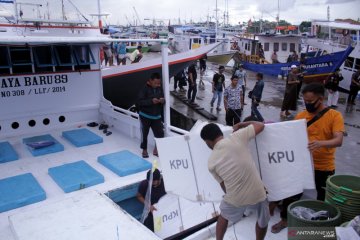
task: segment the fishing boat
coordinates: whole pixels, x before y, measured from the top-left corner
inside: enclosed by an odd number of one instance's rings
[[[0,25],[0,51],[3,57],[0,62],[1,75],[0,110],[0,239],[12,240],[87,239],[160,239],[136,219],[136,214],[126,208],[129,202],[137,202],[135,195],[140,181],[146,178],[146,174],[158,157],[151,155],[151,162],[141,158],[138,144],[140,140],[139,122],[137,114],[115,106],[103,96],[103,80],[100,58],[100,49],[103,44],[113,40],[100,33],[100,29],[85,20],[59,20],[7,17]],[[143,69],[162,72],[165,96],[169,103],[169,62],[167,56],[167,51],[162,51],[162,61]],[[165,130],[167,134],[185,134],[187,131],[170,126],[170,108],[168,103],[164,112]],[[188,58],[185,62],[178,58],[173,59],[173,68],[179,62],[183,66],[196,59],[196,54],[187,53]],[[183,227],[183,231],[209,219],[205,213],[202,218]],[[141,76],[140,65],[132,64],[124,75],[137,71]],[[167,49],[167,40],[160,40],[163,46],[163,50]],[[149,146],[154,146],[153,136],[149,136]],[[120,68],[114,68],[113,74],[119,74]],[[126,39],[137,43],[140,39]],[[197,50],[199,56],[203,55],[202,50]],[[197,212],[196,208],[192,208],[192,213]]]
[[[161,64],[163,58],[159,56],[140,61],[139,63],[122,66],[116,66],[102,69],[103,86],[104,96],[107,100],[111,101],[113,105],[126,109],[128,109],[135,104],[139,92],[144,86],[150,75],[155,72],[161,72]],[[204,56],[208,52],[217,47],[221,43],[214,43],[196,49],[171,55],[168,56],[169,68],[169,76],[170,78],[174,76],[180,71],[184,69],[197,60]],[[152,40],[160,42],[164,40],[158,39],[157,40]],[[139,40],[143,42],[148,40]]]
[[[179,29],[174,29],[172,33],[169,34],[169,38],[171,39],[169,46],[173,52],[183,52],[187,51],[211,44],[217,42],[222,43],[218,47],[211,51],[207,55],[207,61],[212,62],[216,64],[222,65],[226,65],[232,58],[236,51],[230,49],[231,43],[230,39],[226,38],[216,38],[215,32],[201,32],[196,33],[190,32],[180,33],[183,31],[180,29],[185,29],[189,32],[188,27],[179,27]]]
[[[313,20],[312,25],[310,36],[305,39],[305,43],[308,49],[312,47],[317,50],[312,51],[313,56],[318,56],[324,54],[330,53],[331,54],[343,51],[351,44],[354,48],[354,49],[349,55],[346,59],[341,65],[340,69],[344,79],[340,82],[339,87],[345,90],[349,90],[351,81],[352,75],[359,68],[360,54],[360,46],[359,41],[360,27],[359,25],[346,22],[336,21],[329,21]]]
[[[287,62],[287,59],[294,51],[298,53],[301,48],[301,42],[302,36],[297,35],[260,34],[262,35],[239,37],[239,41],[240,53],[234,58],[237,63],[241,63],[245,69],[269,75],[286,77],[290,70],[291,65],[295,65],[300,66],[301,63],[305,69],[304,76],[304,82],[319,81],[323,81],[338,68],[339,68],[354,49],[350,46],[342,51],[319,56],[298,56],[296,61],[291,60]],[[276,50],[278,57],[278,63],[272,63],[271,55]],[[263,56],[260,58],[260,47],[263,51]]]

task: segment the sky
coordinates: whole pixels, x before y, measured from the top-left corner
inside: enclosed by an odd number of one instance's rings
[[[360,0],[252,0],[217,0],[219,24],[224,22],[224,13],[227,9],[229,16],[229,23],[234,24],[261,19],[275,22],[279,4],[279,14],[280,18],[294,24],[299,24],[303,21],[309,21],[312,19],[327,19],[327,8],[330,7],[330,19],[341,18],[351,18],[357,21],[360,17]],[[105,24],[117,24],[126,25],[130,23],[133,24],[140,21],[141,24],[151,24],[154,20],[158,24],[177,24],[180,18],[181,23],[193,21],[193,22],[204,21],[208,19],[215,21],[216,0],[109,0],[100,0],[101,12],[110,15],[102,19]],[[21,5],[24,16],[33,17],[38,13],[38,8],[45,12],[49,12],[52,18],[61,18],[61,0],[18,0],[18,2],[25,2],[42,4],[42,8],[32,5]],[[83,15],[87,16],[89,20],[98,20],[94,17],[88,15],[97,13],[98,0],[63,0],[65,4],[65,11],[67,16],[73,18],[79,16],[71,5],[70,1],[78,8]],[[49,7],[45,7],[48,1]]]

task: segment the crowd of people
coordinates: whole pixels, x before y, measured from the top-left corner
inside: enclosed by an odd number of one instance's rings
[[[251,100],[251,115],[242,122],[241,119],[245,103],[247,80],[247,74],[241,65],[230,77],[230,85],[226,84],[223,66],[219,66],[218,70],[213,75],[211,84],[213,96],[210,102],[211,109],[215,103],[219,112],[223,103],[226,114],[226,124],[233,127],[234,133],[228,137],[224,137],[218,125],[211,123],[203,128],[200,135],[212,152],[208,162],[208,170],[219,183],[225,194],[220,206],[221,211],[216,225],[216,239],[223,239],[229,222],[235,223],[243,218],[247,206],[257,210],[257,221],[255,225],[255,231],[256,239],[264,239],[266,234],[270,217],[274,215],[274,209],[281,204],[280,216],[281,220],[270,228],[272,233],[277,233],[287,227],[287,206],[301,198],[303,194],[301,193],[276,202],[268,202],[265,189],[257,170],[253,168],[251,155],[248,148],[248,142],[265,128],[264,119],[258,109],[262,96],[265,84],[263,74],[257,72],[255,85],[247,95]],[[336,110],[338,102],[338,87],[343,78],[338,68],[335,73],[331,74],[325,83],[313,83],[301,85],[303,78],[301,66],[291,65],[291,71],[287,78],[283,101],[280,113],[282,120],[289,119],[290,111],[296,111],[300,92],[306,109],[297,113],[292,119],[305,119],[307,123],[308,148],[313,158],[315,183],[318,200],[325,201],[325,192],[324,188],[328,177],[335,174],[335,156],[336,148],[342,145],[345,130],[343,115]],[[147,146],[147,135],[151,127],[156,137],[164,137],[161,115],[162,108],[165,103],[159,74],[152,74],[138,101],[142,133],[142,141],[141,145],[143,157],[148,157]],[[195,62],[189,68],[178,73],[174,79],[174,91],[179,87],[181,91],[186,91],[184,86],[188,85],[187,97],[190,103],[194,103],[197,90],[197,68]],[[355,104],[355,99],[360,88],[360,70],[353,74],[347,104],[351,105]],[[143,202],[144,194],[139,194],[138,199]],[[156,145],[153,154],[157,156]],[[156,210],[155,208],[150,208],[149,212]],[[144,193],[144,188],[138,191]],[[165,190],[160,191],[165,195]],[[155,180],[159,177],[154,175]],[[249,119],[254,121],[245,121]]]
[[[101,64],[105,66],[114,66],[114,60],[116,60],[117,65],[126,65],[128,60],[132,63],[136,63],[138,62],[142,59],[143,55],[142,50],[142,46],[138,45],[135,50],[130,53],[127,52],[128,46],[125,42],[108,42],[110,43],[105,43],[100,49],[100,56]],[[104,30],[104,34],[109,34],[108,30]]]

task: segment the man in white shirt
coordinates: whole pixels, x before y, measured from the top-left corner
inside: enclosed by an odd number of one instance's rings
[[[234,75],[238,77],[238,86],[241,86],[242,90],[243,99],[245,99],[245,94],[247,75],[246,71],[243,69],[243,65],[241,64],[240,64],[238,69],[235,71]],[[245,102],[244,105],[246,105]]]

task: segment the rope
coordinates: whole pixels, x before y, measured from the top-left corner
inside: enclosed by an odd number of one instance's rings
[[[189,142],[189,136],[186,136],[185,139],[187,143],[189,151],[191,164],[192,164],[193,173],[196,185],[197,195],[200,196],[200,193],[198,183],[197,177],[195,173],[195,168],[194,166],[192,154]]]

